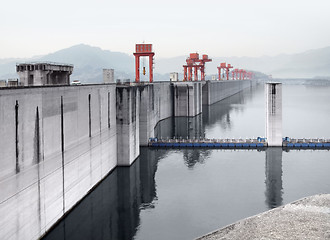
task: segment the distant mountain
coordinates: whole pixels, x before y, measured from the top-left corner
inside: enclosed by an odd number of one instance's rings
[[[74,65],[74,71],[70,79],[78,79],[84,82],[98,82],[102,81],[102,69],[106,68],[110,68],[115,69],[116,77],[128,78],[131,76],[134,69],[134,61],[133,57],[127,54],[118,52],[114,52],[107,50],[102,50],[101,48],[89,46],[89,45],[80,44],[72,47],[55,52],[56,53],[49,54],[39,59],[38,61],[45,61],[58,62],[69,63]]]
[[[0,79],[17,78],[15,66],[17,62],[44,61],[69,63],[74,65],[74,71],[70,79],[78,79],[83,82],[95,83],[102,81],[102,68],[111,68],[115,69],[115,78],[126,79],[128,78],[132,80],[135,78],[134,73],[134,57],[125,53],[109,51],[83,44],[79,44],[44,56],[35,57],[30,59],[0,59]],[[210,75],[217,74],[217,66],[222,62],[231,63],[235,68],[239,68],[271,74],[277,78],[305,78],[319,76],[325,76],[330,78],[330,47],[320,49],[310,50],[303,53],[288,55],[284,54],[272,57],[266,56],[253,58],[251,57],[216,57],[208,55],[214,60],[206,64],[206,71],[207,79],[210,79]],[[169,72],[178,72],[181,79],[183,71],[183,65],[187,56],[181,56],[170,58],[157,58],[157,52],[155,58],[154,80],[169,80]]]
[[[43,56],[31,59],[0,59],[0,78],[17,78],[17,74],[15,72],[15,66],[17,62],[24,62],[39,61],[67,63],[74,65],[74,70],[71,79],[78,79],[84,82],[102,82],[102,68],[111,68],[115,69],[115,77],[120,78],[132,78],[134,69],[134,58],[128,54],[106,50],[102,50],[101,48],[89,46],[89,45],[80,44]]]
[[[312,78],[318,76],[325,76],[330,78],[330,47],[319,49],[311,50],[301,53],[288,55],[284,54],[272,57],[266,56],[251,58],[253,57],[215,57],[209,56],[213,61],[206,64],[206,74],[208,75],[217,74],[217,66],[219,66],[221,62],[231,63],[235,68],[239,68],[261,72],[279,78]],[[169,68],[170,70],[182,73],[183,69],[182,66],[185,62],[186,56],[177,57],[157,60],[157,71],[161,73],[167,73]]]

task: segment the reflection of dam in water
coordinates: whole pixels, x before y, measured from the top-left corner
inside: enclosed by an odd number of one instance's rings
[[[129,167],[118,167],[87,197],[83,199],[79,205],[56,226],[44,239],[82,239],[86,238],[91,239],[98,235],[100,239],[123,239],[127,240],[132,239],[135,235],[138,227],[141,223],[140,217],[141,211],[155,208],[158,201],[155,176],[157,171],[159,161],[164,158],[171,152],[167,150],[155,150],[147,148],[141,148],[141,156]],[[282,150],[279,148],[270,148],[265,151],[265,201],[269,208],[273,208],[282,205]],[[193,169],[196,163],[202,164],[206,164],[213,151],[219,150],[199,150],[189,149],[181,151],[182,160],[188,168]]]
[[[265,172],[266,178],[265,182],[266,186],[266,190],[265,194],[266,198],[266,202],[269,207],[270,208],[274,208],[279,206],[283,204],[282,193],[282,149],[280,148],[267,148],[265,151]]]

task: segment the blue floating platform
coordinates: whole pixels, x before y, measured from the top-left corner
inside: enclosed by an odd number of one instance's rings
[[[173,143],[165,143],[165,146],[168,147],[172,147],[173,145]]]
[[[322,145],[326,148],[330,148],[330,143],[325,143]]]
[[[316,146],[316,148],[323,148],[323,144],[321,143],[317,143]]]

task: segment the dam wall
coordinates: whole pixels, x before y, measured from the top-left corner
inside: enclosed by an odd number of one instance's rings
[[[189,119],[203,112],[202,105],[207,98],[206,103],[210,104],[232,95],[251,85],[251,81],[202,82],[163,82],[132,84],[110,84],[67,86],[25,87],[0,89],[0,194],[0,215],[5,216],[0,219],[1,226],[0,233],[0,239],[37,239],[45,233],[117,166],[131,166],[140,154],[140,146],[147,145],[149,137],[155,137],[155,127],[159,121],[173,117],[181,116]],[[186,126],[190,129],[194,124],[189,122]]]
[[[135,86],[124,86],[118,85],[116,92],[116,111],[113,113],[118,116],[116,117],[117,125],[117,159],[118,165],[123,166],[130,166],[139,155],[139,120],[140,102],[138,101],[139,89]]]
[[[173,83],[174,93],[174,116],[177,117],[185,116],[192,117],[202,113],[202,100],[201,102],[202,96],[202,82],[175,82],[177,83]]]
[[[4,217],[0,219],[1,228],[0,233],[1,239],[36,239],[44,233],[95,186],[102,179],[117,165],[116,108],[116,85],[89,86],[28,88],[0,90],[0,136],[1,165],[0,170],[0,215]]]
[[[140,85],[139,88],[140,93],[139,97],[140,107],[140,111],[139,118],[140,124],[139,128],[140,130],[139,135],[140,133],[140,146],[147,146],[149,138],[155,136],[155,127],[159,121],[173,116],[173,86],[167,82],[159,82],[155,83],[146,85]]]
[[[240,81],[236,80],[229,80],[227,81],[206,81],[204,85],[203,84],[202,95],[203,97],[202,101],[203,105],[210,105],[222,100],[235,94],[241,91],[246,88],[251,87],[254,83],[255,85],[254,81],[250,80],[244,80]]]

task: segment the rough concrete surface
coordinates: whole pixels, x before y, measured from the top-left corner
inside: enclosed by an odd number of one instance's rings
[[[213,240],[244,239],[261,239],[265,240],[282,239],[290,240],[291,239],[330,239],[330,194],[323,194],[304,198],[294,202],[257,215],[240,221],[197,239],[202,240]]]

